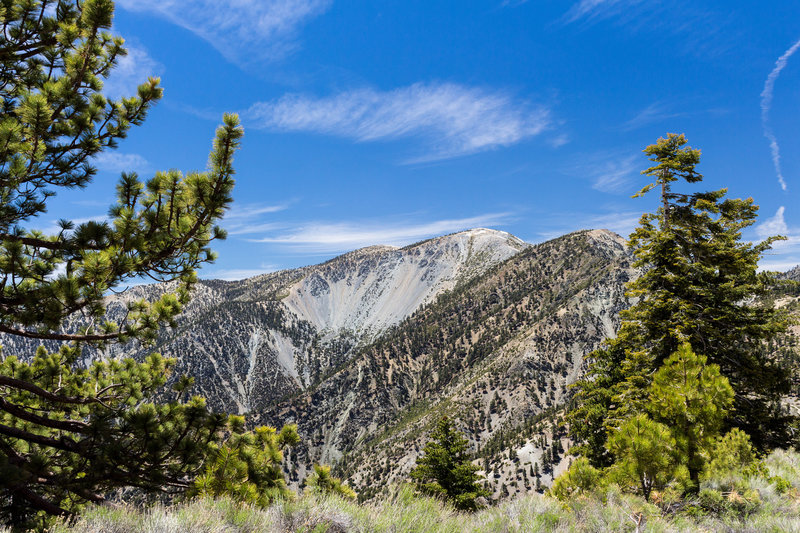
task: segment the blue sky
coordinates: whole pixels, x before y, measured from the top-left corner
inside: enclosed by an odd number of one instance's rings
[[[114,29],[126,39],[130,52],[105,87],[111,95],[130,94],[149,75],[160,75],[166,94],[143,125],[97,163],[101,172],[87,190],[62,192],[38,223],[44,230],[60,218],[102,218],[113,198],[114,184],[122,170],[136,170],[145,176],[158,169],[203,170],[215,128],[225,111],[239,112],[247,133],[237,160],[236,203],[223,223],[230,238],[215,245],[220,259],[204,268],[200,276],[233,279],[318,262],[371,243],[400,245],[476,226],[501,229],[533,243],[581,228],[608,228],[627,236],[641,214],[655,208],[655,198],[630,199],[646,181],[638,172],[648,164],[640,150],[668,132],[685,132],[691,145],[702,149],[703,189],[727,187],[734,198],[752,196],[761,207],[759,225],[747,233],[749,240],[780,232],[790,237],[767,256],[762,266],[784,270],[800,262],[800,2],[607,0],[375,1],[347,0],[118,0]]]

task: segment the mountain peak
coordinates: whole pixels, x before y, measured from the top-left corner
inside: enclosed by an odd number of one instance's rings
[[[520,251],[532,245],[505,231],[485,228],[474,228],[431,238],[411,244],[402,249],[413,249],[420,246],[433,244],[436,245],[444,245],[456,242],[477,244],[480,246],[490,246],[493,244],[497,246],[504,247],[508,246],[519,251]]]
[[[614,243],[620,245],[627,245],[627,240],[620,235],[608,229],[594,229],[586,231],[587,235],[599,242]]]
[[[318,329],[333,334],[346,330],[371,338],[407,317],[422,305],[430,302],[442,292],[485,272],[490,268],[530,246],[507,232],[478,228],[426,240],[401,248],[386,246],[372,246],[342,255],[316,267],[311,267],[310,272],[290,288],[284,303],[289,310]]]
[[[519,240],[516,237],[509,233],[504,231],[487,228],[478,227],[454,233],[454,235],[458,235],[463,234],[476,237],[481,236],[493,236],[505,238],[511,238]]]

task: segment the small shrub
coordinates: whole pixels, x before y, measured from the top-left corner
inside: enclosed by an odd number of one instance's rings
[[[566,500],[575,495],[592,491],[600,485],[602,476],[602,472],[592,466],[586,458],[580,457],[571,464],[568,470],[556,479],[550,491],[552,495],[562,501]]]
[[[251,432],[243,432],[244,418],[239,416],[230,416],[231,432],[227,440],[219,446],[214,445],[204,473],[196,479],[189,493],[189,497],[205,496],[209,497],[228,496],[239,501],[266,507],[277,499],[294,498],[294,494],[287,486],[281,466],[284,448],[296,445],[299,441],[296,425],[285,425],[279,433],[275,428],[267,426],[257,427]]]
[[[726,502],[725,498],[721,492],[717,490],[706,488],[702,489],[698,495],[698,506],[702,509],[711,513],[720,514],[726,510]]]
[[[339,479],[331,475],[331,467],[327,465],[315,465],[313,467],[314,471],[306,480],[307,490],[324,494],[335,494],[344,498],[352,500],[356,498],[356,493]]]
[[[675,465],[672,459],[675,448],[675,441],[668,427],[651,419],[647,415],[641,414],[627,420],[608,437],[608,448],[615,456],[616,462],[609,470],[609,479],[625,489],[640,493],[648,500],[652,490],[665,487],[674,477]]]
[[[754,475],[767,473],[764,466],[757,458],[755,451],[747,434],[738,428],[734,428],[718,440],[711,451],[711,460],[707,465],[703,475],[704,479],[715,479],[719,480],[739,476],[750,477]]]
[[[727,497],[727,506],[729,511],[735,514],[743,517],[752,514],[760,507],[761,501],[757,491],[748,489],[741,492],[734,490],[729,493]]]
[[[778,494],[784,494],[794,487],[791,482],[780,476],[775,476],[771,476],[767,479],[775,486],[775,488]]]

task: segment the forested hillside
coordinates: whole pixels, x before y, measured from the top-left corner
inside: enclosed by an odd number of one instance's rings
[[[525,250],[479,277],[440,296],[435,302],[421,309],[317,385],[264,411],[258,420],[275,424],[293,421],[311,438],[293,457],[297,480],[311,461],[341,462],[338,470],[365,498],[393,480],[402,480],[413,465],[427,430],[441,414],[450,414],[467,433],[476,452],[483,448],[495,495],[532,490],[536,485],[535,462],[544,475],[552,475],[551,464],[561,460],[552,456],[553,429],[527,432],[544,411],[565,401],[569,384],[581,376],[584,355],[598,346],[603,337],[614,334],[619,312],[626,304],[622,285],[636,275],[622,239],[607,231],[577,232]],[[515,433],[523,436],[512,446],[510,440]]]

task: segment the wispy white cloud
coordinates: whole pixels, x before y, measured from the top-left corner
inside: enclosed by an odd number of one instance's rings
[[[733,48],[738,41],[734,38],[735,32],[729,28],[732,17],[730,10],[725,11],[694,0],[604,0],[573,0],[570,7],[561,18],[561,24],[576,24],[587,26],[603,22],[611,22],[624,28],[629,31],[648,34],[651,38],[661,34],[670,36],[680,34],[681,40],[671,40],[669,46],[678,47],[684,52],[706,58],[718,55]]]
[[[643,163],[641,155],[631,155],[631,151],[613,150],[608,152],[583,154],[578,158],[577,162],[567,164],[561,169],[566,175],[589,180],[593,189],[610,194],[622,193],[631,194],[637,190],[633,183],[638,176]]]
[[[569,9],[565,16],[566,22],[574,22],[583,19],[587,19],[604,18],[620,14],[633,5],[641,3],[643,0],[580,0]]]
[[[521,101],[502,91],[492,91],[449,83],[417,84],[385,92],[372,89],[359,89],[321,98],[298,95],[287,95],[275,101],[259,103],[252,106],[246,115],[254,126],[281,131],[313,132],[350,138],[360,142],[388,140],[404,138],[421,138],[432,150],[412,162],[436,160],[479,152],[513,144],[541,133],[550,125],[550,113],[547,108]]]
[[[33,229],[40,231],[46,235],[56,235],[60,233],[62,228],[58,223],[58,220],[53,219],[48,221],[40,221],[40,225],[34,224]],[[70,219],[69,219],[74,225],[76,227],[84,223],[92,221],[99,222],[97,223],[109,221],[108,215],[100,214],[99,215]]]
[[[271,231],[285,228],[285,224],[274,222],[247,222],[245,223],[235,223],[231,224],[225,223],[223,225],[229,235],[249,235]]]
[[[178,111],[195,117],[204,120],[218,122],[224,113],[223,111],[206,108],[199,108],[179,101],[167,100],[163,105]]]
[[[117,65],[112,71],[110,76],[104,83],[104,94],[108,97],[115,99],[123,97],[135,96],[139,85],[146,82],[148,78],[160,76],[164,70],[164,66],[150,56],[144,48],[126,42],[128,54],[118,59]]]
[[[622,127],[623,131],[631,131],[650,124],[660,122],[667,119],[686,115],[686,112],[676,112],[670,111],[666,105],[660,102],[654,102],[643,109],[629,120],[624,123]]]
[[[571,141],[570,137],[566,134],[560,134],[555,136],[548,139],[548,144],[554,148],[558,148],[567,144]]]
[[[234,206],[230,211],[226,213],[222,225],[230,235],[245,235],[270,231],[284,227],[282,223],[270,222],[264,221],[264,215],[270,215],[288,209],[289,203],[281,204],[234,204]]]
[[[219,279],[229,281],[234,281],[274,272],[280,269],[273,265],[262,264],[259,268],[245,269],[221,269],[208,272],[200,272],[202,279]]]
[[[325,12],[333,0],[231,0],[224,2],[213,0],[119,0],[119,4],[127,10],[153,13],[192,32],[207,41],[228,59],[239,64],[280,58],[297,46],[296,35],[298,28],[306,21]]]
[[[765,82],[761,95],[761,117],[764,134],[770,144],[772,159],[779,183],[783,190],[787,190],[787,184],[783,175],[781,165],[780,147],[776,137],[769,124],[769,115],[772,106],[775,82],[793,54],[800,48],[800,40],[798,40],[778,58],[773,69],[768,76]]]
[[[780,206],[775,215],[755,227],[756,232],[761,239],[776,235],[782,235],[786,236],[789,232],[788,226],[785,221],[785,206]]]
[[[704,108],[694,107],[690,108],[689,104],[685,104],[658,102],[654,102],[643,108],[621,126],[621,131],[632,131],[651,124],[661,123],[670,119],[701,115],[713,117],[721,116],[728,113],[727,109],[716,107],[710,107]]]
[[[624,212],[617,212],[592,216],[587,221],[587,227],[595,229],[607,229],[627,238],[639,224],[642,214],[640,211],[626,211]]]
[[[537,232],[542,241],[552,239],[574,231],[589,229],[606,229],[614,232],[627,239],[638,224],[642,214],[640,211],[622,211],[614,210],[607,213],[597,213],[588,215],[584,213],[559,213],[550,218],[550,222],[556,222],[551,227]]]
[[[498,227],[506,223],[511,217],[511,213],[492,213],[466,218],[410,223],[405,221],[395,222],[341,222],[337,223],[313,222],[298,225],[289,230],[257,239],[251,239],[255,242],[284,245],[299,251],[321,253],[332,253],[343,252],[367,246],[378,245],[404,246],[431,237],[479,227]]]
[[[147,160],[139,154],[112,152],[102,152],[95,157],[94,162],[98,169],[102,171],[118,173],[121,172],[146,172],[149,168],[149,164]]]
[[[790,270],[799,265],[800,265],[800,257],[784,259],[770,257],[768,255],[759,262],[759,270],[764,271],[785,272]]]
[[[237,221],[242,220],[250,220],[261,215],[279,212],[288,209],[288,203],[284,203],[282,204],[267,205],[257,204],[236,204],[225,216],[225,220]]]
[[[789,226],[785,220],[785,206],[780,206],[774,215],[755,227],[755,232],[759,239],[764,239],[771,236],[780,235],[785,236],[786,240],[776,242],[772,244],[772,250],[767,252],[759,264],[761,269],[783,271],[800,264],[800,228]]]
[[[611,159],[606,161],[594,169],[589,171],[593,173],[593,180],[592,189],[610,193],[629,192],[630,184],[633,177],[639,174],[638,170],[640,166],[637,156],[630,156],[619,159]]]

